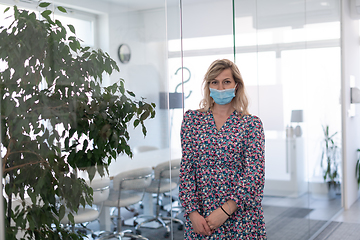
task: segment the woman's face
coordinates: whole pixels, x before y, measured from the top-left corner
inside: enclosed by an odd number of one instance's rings
[[[232,75],[231,69],[225,69],[214,79],[209,82],[209,87],[214,89],[221,90],[233,88],[236,86],[236,83]]]

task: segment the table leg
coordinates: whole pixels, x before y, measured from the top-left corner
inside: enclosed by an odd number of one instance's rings
[[[100,230],[111,231],[111,226],[110,211],[110,207],[103,206],[103,208],[100,214],[99,218],[100,226]]]
[[[150,216],[154,215],[154,211],[153,198],[151,193],[145,193],[144,197],[142,203],[143,201],[144,211],[144,215],[149,216]]]

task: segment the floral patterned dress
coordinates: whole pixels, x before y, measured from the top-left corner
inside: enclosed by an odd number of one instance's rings
[[[203,112],[190,110],[185,113],[182,125],[181,132],[182,156],[180,175],[179,195],[181,203],[185,210],[185,228],[184,239],[191,239],[266,239],[265,225],[261,203],[263,197],[264,177],[264,134],[261,120],[257,116],[247,115],[241,117],[235,110],[229,117],[221,129],[217,130],[213,116],[211,111]],[[193,232],[192,226],[188,214],[193,211],[198,211],[203,217],[207,217],[213,211],[231,199],[237,203],[238,209],[210,236],[197,234]]]

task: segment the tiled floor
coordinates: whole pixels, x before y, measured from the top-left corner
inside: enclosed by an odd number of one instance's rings
[[[349,209],[345,210],[337,215],[334,219],[334,221],[351,223],[355,223],[360,224],[360,199],[358,199]]]
[[[282,198],[264,197],[263,205],[277,206],[300,207],[313,209],[307,217],[309,221],[316,220],[325,221],[316,233],[309,237],[309,239],[324,240],[342,240],[346,239],[349,240],[360,239],[360,199],[357,200],[349,209],[345,210],[341,207],[341,196],[339,195],[332,200],[325,196],[312,196],[307,194],[297,198]]]
[[[341,199],[340,195],[335,198],[330,199],[326,196],[314,195],[309,194],[305,194],[297,198],[289,198],[283,197],[285,198],[273,197],[265,196],[262,203],[264,205],[277,206],[286,207],[290,207],[307,208],[312,209],[311,213],[309,214],[308,218],[314,220],[325,220],[325,221],[329,220],[341,210]]]
[[[339,211],[323,229],[319,233],[316,237],[310,240],[360,240],[360,201],[359,199],[348,209]]]
[[[307,194],[297,198],[284,198],[264,196],[263,205],[270,206],[298,208],[311,209],[310,213],[304,217],[308,223],[306,228],[311,228],[313,224],[317,223],[320,227],[328,221],[337,222],[344,222],[358,224],[360,225],[360,199],[348,210],[342,211],[341,204],[341,200],[340,195],[333,199],[329,199],[328,197],[324,196],[314,196]],[[339,232],[332,232],[324,239],[328,240],[337,239],[335,238],[329,238],[333,235],[339,234]],[[276,214],[273,217],[270,210],[269,215],[264,217],[266,221],[270,221],[274,218]],[[310,239],[311,235],[309,232],[309,235],[300,239]],[[299,232],[300,230],[298,228],[293,231]],[[173,238],[177,240],[182,238]],[[283,238],[287,240],[289,239]]]

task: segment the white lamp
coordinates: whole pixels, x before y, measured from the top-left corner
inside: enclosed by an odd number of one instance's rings
[[[298,123],[303,122],[303,110],[292,110],[291,118],[291,122],[295,122]],[[302,134],[302,130],[299,124],[295,127],[294,133],[296,137],[300,137]]]

